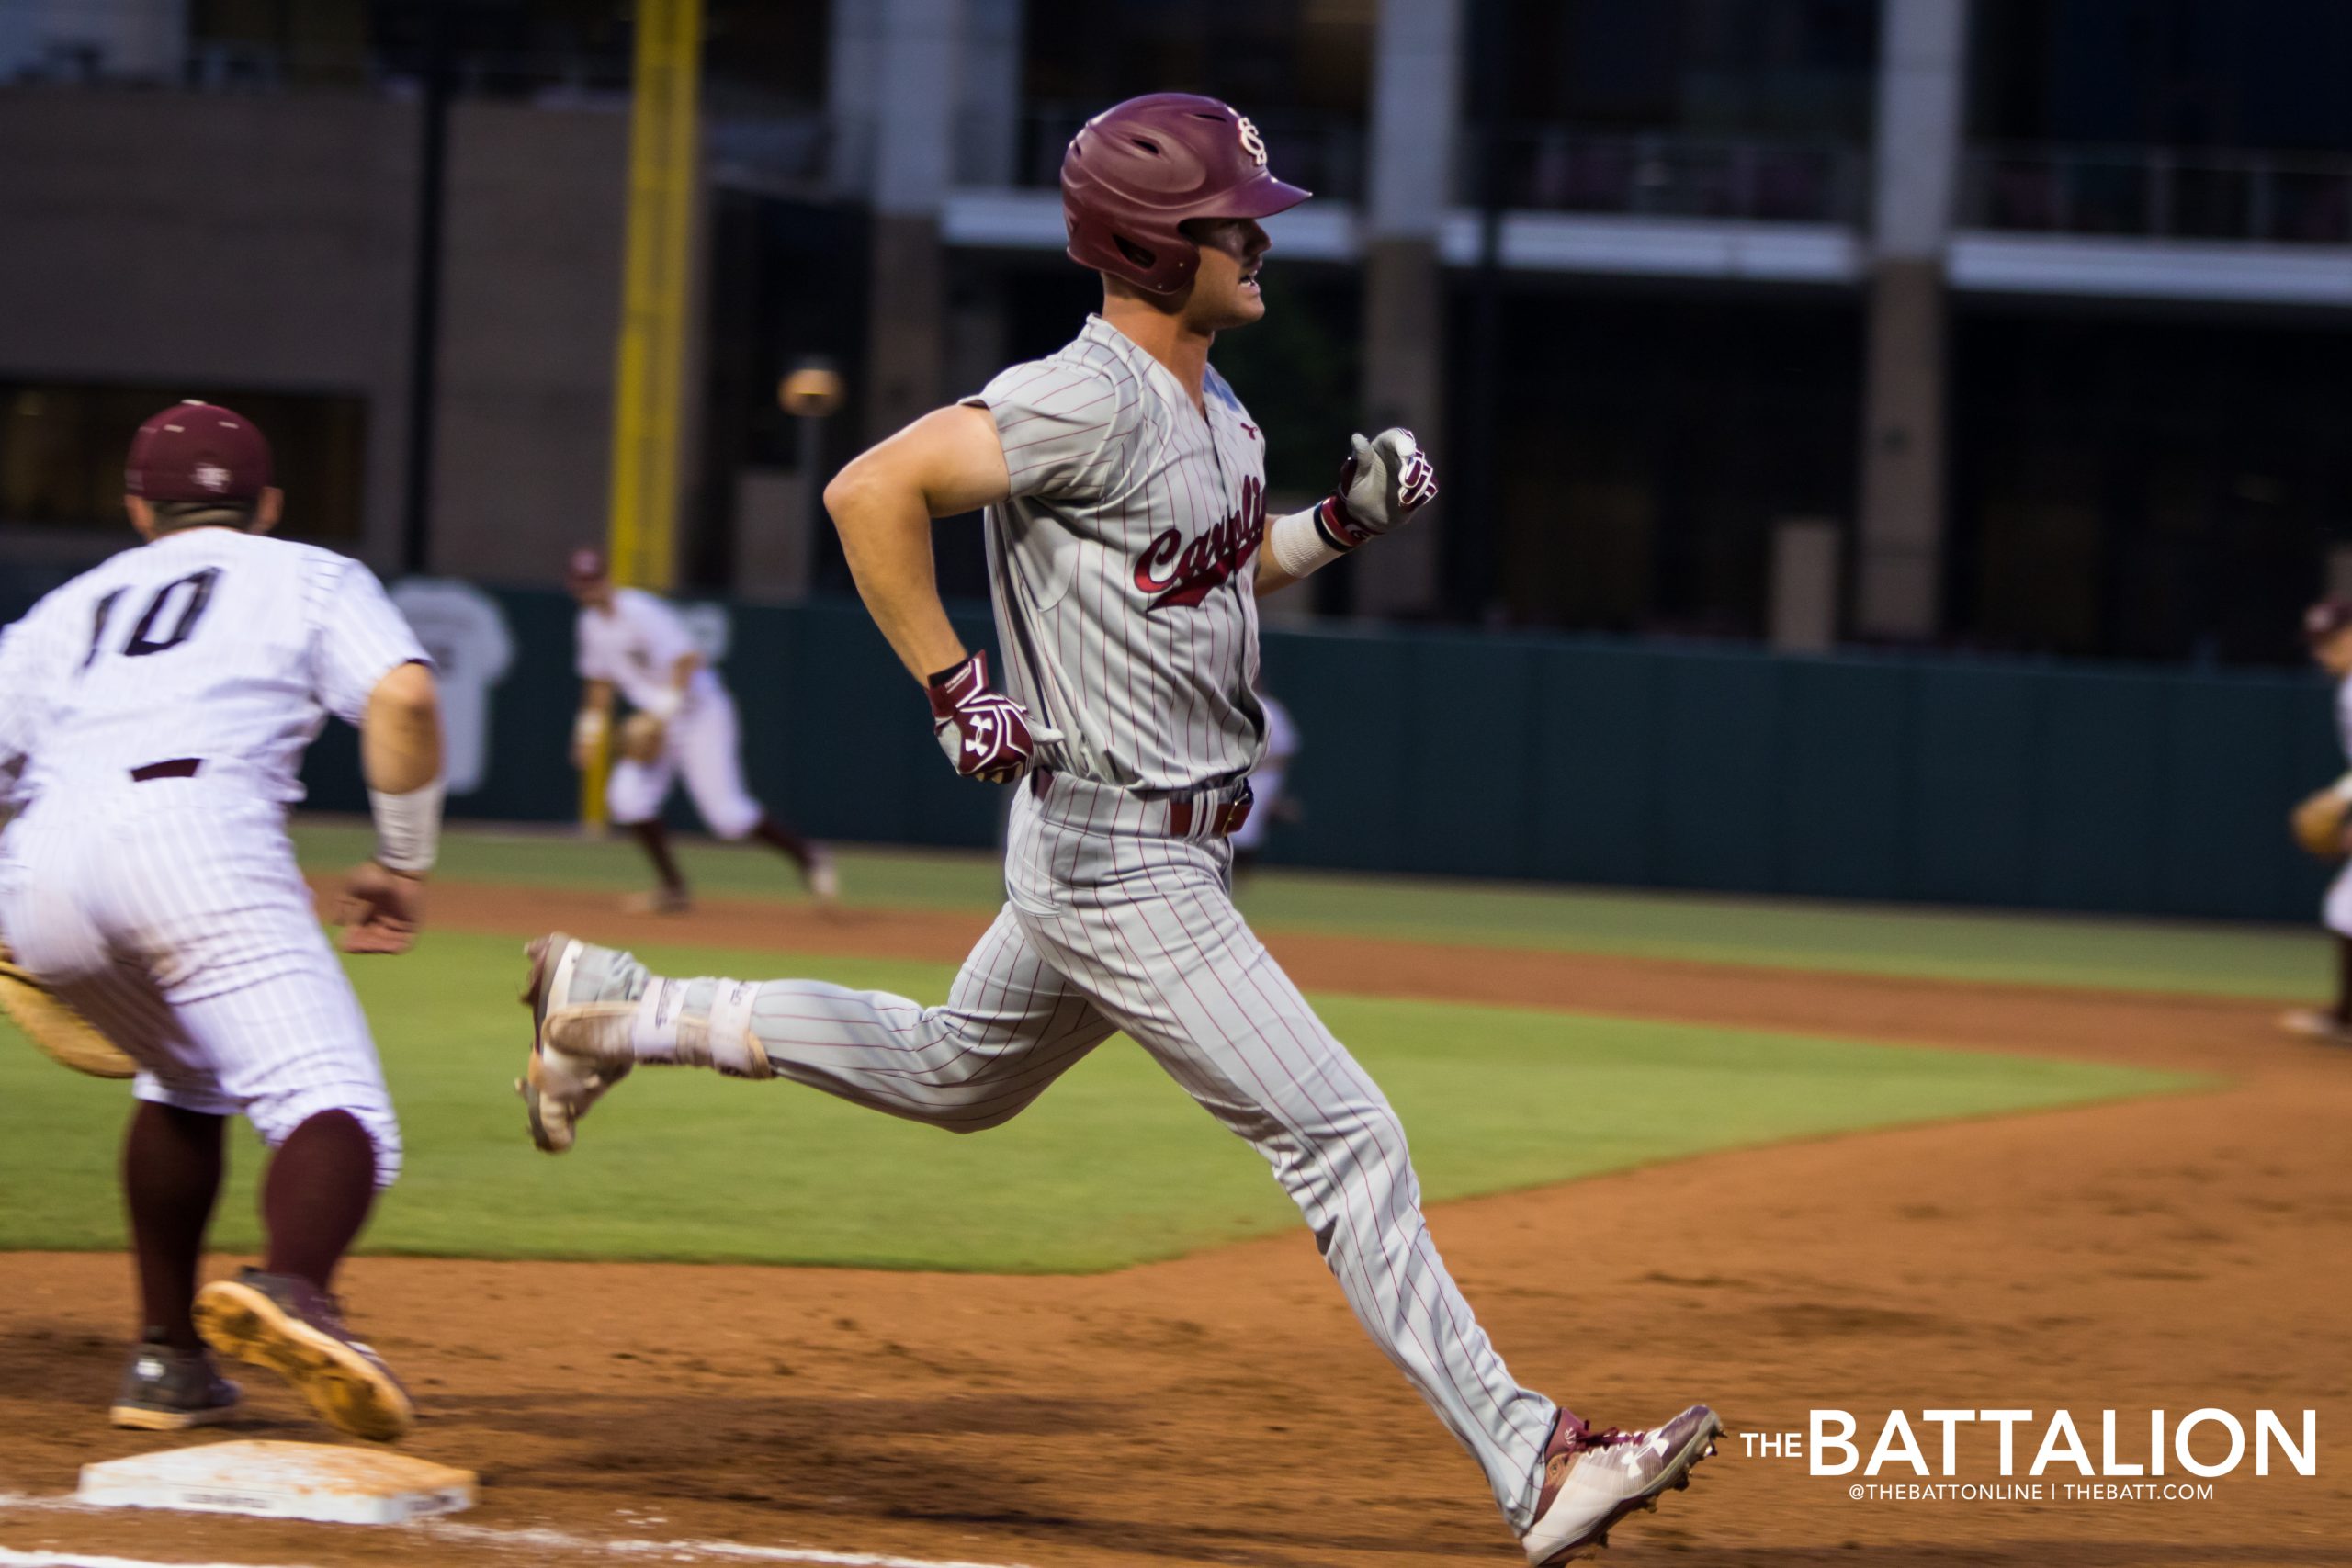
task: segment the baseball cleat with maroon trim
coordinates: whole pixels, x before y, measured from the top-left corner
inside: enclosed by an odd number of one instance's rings
[[[1521,1540],[1527,1561],[1534,1568],[1553,1568],[1606,1545],[1608,1531],[1634,1510],[1655,1508],[1657,1497],[1667,1490],[1688,1487],[1690,1471],[1700,1460],[1713,1454],[1722,1422],[1707,1405],[1693,1405],[1652,1430],[1623,1433],[1612,1427],[1597,1433],[1564,1407],[1560,1412],[1542,1461],[1543,1486],[1532,1524]]]
[[[532,964],[521,999],[533,1013],[533,1038],[525,1077],[514,1085],[526,1106],[530,1134],[537,1147],[552,1154],[567,1151],[576,1139],[576,1123],[600,1098],[632,1069],[628,1036],[646,975],[629,955],[553,932],[529,942],[525,951]],[[577,1046],[607,1039],[618,1048],[610,1058],[556,1048],[548,1039],[550,1016],[597,1025],[578,1031]]]
[[[175,1431],[233,1420],[243,1408],[239,1385],[220,1376],[209,1351],[182,1352],[157,1339],[148,1339],[134,1348],[110,1413],[111,1423],[118,1427],[156,1431]]]
[[[374,1349],[349,1333],[336,1297],[304,1280],[247,1268],[234,1280],[214,1281],[198,1292],[192,1312],[198,1333],[215,1351],[277,1372],[301,1392],[319,1415],[346,1434],[375,1441],[391,1442],[406,1433],[414,1421],[414,1408],[402,1385]]]

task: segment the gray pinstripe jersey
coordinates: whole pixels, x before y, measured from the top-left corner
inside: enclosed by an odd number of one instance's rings
[[[1265,529],[1263,438],[1231,389],[1213,368],[1204,379],[1205,411],[1196,409],[1177,378],[1105,321],[1094,316],[1073,343],[1048,358],[1010,367],[967,401],[992,413],[1012,479],[1010,500],[988,511],[988,545],[1006,688],[1068,739],[1042,749],[1046,765],[1104,784],[1145,791],[1189,790],[1246,775],[1262,749],[1263,719],[1251,689],[1258,660],[1254,568]]]
[[[23,787],[36,806],[51,796],[75,800],[120,788],[131,769],[160,761],[201,758],[207,775],[280,804],[300,800],[300,759],[330,714],[356,724],[378,679],[401,662],[429,660],[409,627],[366,567],[318,547],[217,527],[171,535],[113,558],[44,598],[9,635],[9,657],[0,668],[0,708],[46,700]]]

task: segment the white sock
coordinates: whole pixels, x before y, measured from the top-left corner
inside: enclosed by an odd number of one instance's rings
[[[704,977],[689,980],[651,977],[632,1018],[630,1042],[633,1055],[647,1063],[707,1066],[732,1077],[764,1078],[773,1076],[772,1065],[752,1032],[752,1013],[760,987],[758,983]]]

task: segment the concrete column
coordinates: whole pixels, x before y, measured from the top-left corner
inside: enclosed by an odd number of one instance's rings
[[[1464,28],[1464,0],[1382,0],[1374,46],[1369,194],[1365,248],[1363,408],[1367,434],[1393,424],[1412,428],[1431,455],[1442,480],[1446,471],[1443,276],[1438,254],[1439,230],[1453,195]],[[1366,615],[1409,615],[1430,607],[1440,592],[1443,497],[1409,527],[1360,554],[1353,563],[1356,610]]]
[[[884,14],[878,97],[892,107],[876,123],[871,190],[874,212],[871,299],[863,400],[870,439],[879,439],[935,406],[943,395],[944,319],[944,258],[940,234],[940,213],[954,168],[957,94],[942,86],[958,82],[965,0],[883,0],[872,8]]]
[[[878,0],[831,0],[830,10],[827,121],[830,148],[829,177],[835,191],[845,197],[860,196],[871,190],[874,142],[880,118],[881,62],[888,6]]]
[[[1023,102],[1023,51],[1025,0],[966,0],[958,84],[958,114],[955,135],[956,164],[952,172],[956,185],[1011,186],[1016,177]]]
[[[1838,616],[1838,525],[1826,519],[1786,518],[1774,524],[1769,642],[1779,652],[1826,652],[1835,645]]]
[[[1929,639],[1939,630],[1945,527],[1946,253],[1963,135],[1966,0],[1883,0],[1873,177],[1873,265],[1870,281],[1854,624],[1868,637]]]

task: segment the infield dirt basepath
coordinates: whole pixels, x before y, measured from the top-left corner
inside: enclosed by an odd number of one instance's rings
[[[2352,1054],[2280,1038],[2259,1006],[1277,935],[1271,943],[1306,988],[1444,998],[2116,1060],[2227,1075],[2215,1090],[1721,1155],[1434,1211],[1436,1236],[1515,1371],[1601,1423],[1634,1425],[1705,1398],[1736,1434],[1688,1491],[1624,1528],[1607,1562],[1728,1564],[2287,1565],[2344,1562],[2352,1528],[2352,1472],[2335,1448],[2352,1416]],[[1299,1568],[1516,1562],[1472,1466],[1358,1331],[1304,1233],[1089,1279],[1014,1279],[828,1270],[356,1259],[344,1283],[427,1415],[408,1450],[484,1472],[484,1501],[464,1525],[609,1540],[717,1540],[1047,1567],[1236,1563]],[[1738,1433],[1801,1428],[1813,1406],[1854,1410],[1871,1434],[1889,1406],[2072,1408],[2096,1446],[2098,1411],[2317,1409],[2319,1475],[2222,1478],[2206,1503],[1863,1503],[1795,1462],[1744,1457]],[[165,1443],[103,1427],[129,1300],[119,1257],[16,1254],[0,1262],[0,1490],[55,1497],[83,1461]],[[0,1546],[238,1562],[582,1562],[630,1560],[538,1540],[0,1506]],[[571,919],[599,939],[956,959],[981,922],[963,914],[861,914],[837,920],[750,904],[707,907],[687,920]],[[448,926],[521,933],[547,923],[550,897],[524,890],[439,888],[435,917]],[[255,1437],[323,1438],[283,1389],[254,1386]],[[1987,1451],[1970,1439],[1961,1477],[1995,1480]]]

